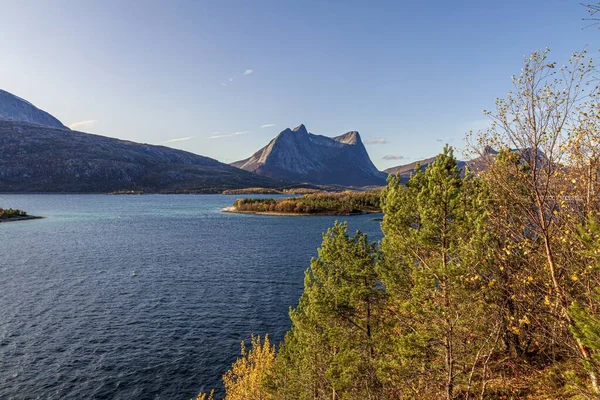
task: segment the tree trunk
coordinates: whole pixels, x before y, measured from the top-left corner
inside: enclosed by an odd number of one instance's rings
[[[548,265],[554,289],[561,306],[562,313],[566,321],[570,327],[574,327],[574,322],[569,312],[569,307],[568,300],[558,280],[557,274],[557,270],[552,249],[548,235],[544,233],[544,242]],[[576,344],[582,358],[587,361],[591,359],[591,355],[589,349],[577,338],[575,338]],[[594,393],[599,394],[600,390],[596,373],[593,371],[589,371],[588,374]]]
[[[452,324],[449,317],[449,300],[446,285],[444,282],[444,294],[446,310],[446,315],[445,319],[446,327],[447,331],[444,339],[445,343],[444,343],[446,355],[446,368],[447,372],[446,387],[446,396],[447,400],[453,400],[454,367],[453,350],[453,331]]]
[[[444,301],[444,319],[446,332],[444,340],[445,353],[445,360],[447,376],[446,381],[446,396],[447,400],[453,400],[454,369],[453,346],[453,328],[450,316],[450,299],[448,291],[448,242],[446,234],[448,230],[447,223],[449,213],[448,210],[448,205],[447,202],[444,206],[444,214],[442,236],[442,256],[443,280],[442,285]]]

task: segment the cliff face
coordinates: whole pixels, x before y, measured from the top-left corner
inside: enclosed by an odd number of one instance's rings
[[[333,138],[309,133],[303,124],[293,129],[287,129],[283,131],[266,146],[247,159],[232,163],[233,166],[268,177],[298,182],[306,182],[316,184],[333,184],[351,186],[385,185],[386,174],[378,171],[371,161],[358,133],[353,131]]]
[[[74,131],[23,122],[0,120],[0,192],[107,192],[119,190],[142,190],[148,192],[179,192],[190,191],[208,193],[215,193],[223,190],[250,187],[274,187],[283,186],[281,182],[232,167],[209,158],[171,148],[137,143]]]
[[[36,107],[32,104],[21,98],[10,93],[0,89],[0,120],[20,121],[62,129],[69,129],[57,119],[48,113]]]

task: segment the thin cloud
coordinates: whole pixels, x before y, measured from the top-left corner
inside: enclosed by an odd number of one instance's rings
[[[236,132],[229,134],[223,134],[219,132],[214,132],[213,135],[208,137],[208,139],[214,139],[230,137],[242,135],[249,133],[251,132],[249,131],[239,131],[241,132]]]
[[[232,78],[228,78],[227,81],[222,82],[221,84],[223,87],[227,87],[229,85],[233,84],[233,83],[235,79],[235,77],[230,77]]]
[[[276,126],[276,124],[270,123],[266,123],[268,124],[264,124],[259,127],[261,128],[267,128]]]
[[[387,142],[388,141],[384,138],[373,138],[375,139],[365,140],[364,143],[368,145],[382,144],[386,144]]]
[[[234,80],[235,80],[236,76],[235,76],[228,78],[227,81],[222,82],[221,85],[224,87],[226,87],[232,84],[233,84]],[[247,69],[243,72],[243,76],[247,76],[253,74],[254,70],[252,69]]]
[[[482,118],[480,119],[476,119],[469,122],[464,125],[463,129],[467,131],[484,131],[488,129],[492,126],[492,120],[487,118]]]
[[[174,142],[185,141],[189,140],[193,138],[193,136],[188,137],[178,138],[171,139],[160,143],[163,144],[172,143]]]
[[[79,129],[87,127],[90,127],[94,125],[99,122],[96,120],[83,120],[85,121],[81,121],[73,123],[67,126],[71,129],[76,130],[74,129]]]
[[[405,160],[410,158],[401,155],[395,156],[397,155],[385,155],[385,156],[381,158],[384,160]]]

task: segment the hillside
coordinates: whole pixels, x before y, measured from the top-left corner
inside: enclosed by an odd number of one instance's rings
[[[471,171],[476,173],[483,170],[487,169],[499,152],[491,148],[487,147],[480,154],[473,158],[468,160],[457,160],[457,165],[459,169],[464,172],[464,168],[468,167]],[[384,170],[384,172],[391,175],[398,174],[401,178],[401,182],[406,182],[414,172],[418,163],[423,171],[432,163],[435,161],[436,157],[432,157],[410,163],[389,168]],[[532,153],[531,149],[520,150],[512,149],[512,152],[520,153],[520,157],[524,160],[529,161]],[[540,156],[537,152],[538,157]]]
[[[109,192],[123,190],[140,190],[146,192],[180,192],[219,193],[224,189],[232,189],[248,187],[262,187],[269,188],[283,186],[283,182],[260,176],[235,168],[212,159],[187,152],[166,147],[143,144],[74,131],[15,121],[0,120],[0,192]]]
[[[435,156],[427,159],[421,160],[407,164],[389,168],[383,171],[389,175],[398,174],[404,182],[408,181],[412,172],[413,174],[418,163],[423,171],[426,169],[428,165],[435,161]],[[462,169],[469,164],[469,162],[457,160],[457,166]]]

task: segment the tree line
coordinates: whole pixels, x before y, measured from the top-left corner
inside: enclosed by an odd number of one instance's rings
[[[396,176],[390,176],[381,196],[383,238],[379,244],[371,243],[363,232],[349,233],[346,223],[337,223],[324,234],[321,247],[305,273],[304,290],[297,306],[290,310],[291,328],[277,348],[267,338],[253,337],[250,350],[243,347],[241,356],[223,378],[227,399],[524,399],[600,398],[600,205],[597,186],[600,157],[600,102],[596,67],[585,51],[575,54],[563,68],[548,59],[548,51],[539,51],[526,58],[521,74],[513,78],[514,89],[488,113],[492,124],[487,131],[470,134],[469,142],[473,150],[480,150],[475,172],[459,169],[452,148],[447,147],[424,171],[418,166],[406,185]],[[206,400],[213,395],[201,394],[198,398]]]
[[[19,217],[23,217],[27,216],[27,212],[17,209],[11,209],[13,208],[4,209],[0,207],[0,219],[5,219]]]

